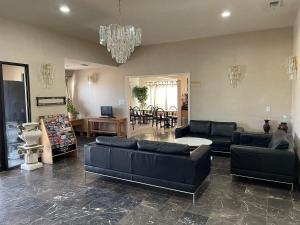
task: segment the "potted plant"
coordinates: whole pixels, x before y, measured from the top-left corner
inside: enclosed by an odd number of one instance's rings
[[[76,119],[78,113],[75,108],[71,99],[69,97],[67,100],[67,110],[69,119]]]
[[[145,108],[146,104],[148,88],[146,86],[140,87],[139,86],[135,86],[132,91],[133,95],[133,96],[137,98],[140,104],[141,109],[142,108]]]

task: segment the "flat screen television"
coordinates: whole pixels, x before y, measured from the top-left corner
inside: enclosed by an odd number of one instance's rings
[[[113,117],[113,113],[112,106],[101,106],[101,116],[106,117]]]

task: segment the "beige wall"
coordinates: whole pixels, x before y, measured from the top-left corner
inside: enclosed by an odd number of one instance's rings
[[[126,116],[127,112],[126,111],[125,83],[125,77],[120,72],[119,68],[105,66],[105,67],[99,69],[83,70],[76,71],[73,76],[74,83],[74,94],[73,98],[74,104],[77,110],[84,116],[100,116],[100,106],[113,106],[113,112],[115,116]],[[93,74],[97,74],[97,81],[89,85],[88,82],[88,76]]]
[[[97,45],[97,39],[94,44],[84,41],[83,41],[49,31],[36,27],[0,18],[0,61],[5,61],[29,64],[31,98],[32,114],[32,120],[37,120],[39,115],[58,113],[62,113],[66,112],[66,106],[36,107],[36,102],[35,98],[38,96],[65,96],[65,79],[64,58],[69,58],[111,65],[113,62],[105,49]],[[42,63],[51,63],[55,65],[55,79],[53,87],[49,89],[43,89],[40,78],[40,68]]]
[[[293,90],[292,111],[292,115],[293,131],[295,135],[295,139],[296,145],[299,149],[300,145],[300,139],[299,141],[300,135],[300,84],[299,71],[298,74],[298,78],[293,80]],[[293,54],[298,57],[298,67],[300,64],[299,62],[300,58],[300,9],[296,20],[294,26],[294,50]]]
[[[267,117],[266,106],[271,106],[271,111],[268,117],[275,121],[273,127],[275,128],[278,121],[282,120],[282,116],[286,115],[290,116],[291,108],[291,83],[287,78],[285,63],[287,58],[292,52],[292,28],[286,28],[257,32],[253,32],[210,38],[201,39],[156,45],[146,46],[137,49],[128,62],[120,67],[125,75],[134,76],[157,74],[175,74],[183,72],[191,72],[191,81],[200,81],[200,85],[192,85],[191,90],[191,119],[205,119],[221,121],[236,121],[248,130],[262,130],[263,120]],[[236,89],[230,87],[227,75],[228,67],[234,64],[241,64],[244,71],[242,80]]]

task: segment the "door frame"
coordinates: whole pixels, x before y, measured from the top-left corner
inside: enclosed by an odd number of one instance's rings
[[[29,65],[27,64],[18,63],[10,62],[0,61],[0,115],[4,115],[0,119],[0,162],[1,168],[0,166],[0,171],[10,169],[14,169],[12,168],[8,168],[8,159],[7,157],[8,153],[6,136],[5,115],[4,97],[3,78],[3,65],[19,66],[24,67],[24,79],[26,95],[27,107],[27,119],[29,123],[31,120],[31,112],[30,91],[29,70]]]
[[[125,82],[124,84],[125,88],[126,106],[127,130],[127,137],[131,137],[130,128],[131,128],[130,124],[130,120],[129,105],[131,95],[130,90],[130,78],[134,78],[153,77],[174,77],[183,76],[181,75],[187,76],[188,81],[187,85],[188,91],[188,123],[190,122],[191,114],[191,72],[175,72],[173,73],[166,73],[158,74],[160,73],[137,75],[129,75],[125,76]],[[177,100],[180,101],[180,99]]]

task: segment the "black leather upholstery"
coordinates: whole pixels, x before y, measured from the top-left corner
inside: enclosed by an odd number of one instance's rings
[[[180,144],[163,142],[153,141],[141,140],[137,142],[138,150],[154,152],[166,153],[170,154],[185,155],[189,155],[190,153],[190,149],[188,145],[184,145]]]
[[[211,150],[215,152],[221,152],[230,153],[230,145],[235,142],[238,143],[240,139],[240,133],[243,132],[243,128],[237,126],[237,124],[233,122],[223,122],[203,121],[191,120],[190,125],[183,127],[177,128],[175,131],[175,138],[186,137],[195,137],[206,138],[212,140]]]
[[[105,144],[93,143],[85,145],[85,169],[88,171],[135,181],[143,182],[164,187],[176,189],[189,192],[194,192],[201,183],[208,175],[210,171],[210,146],[202,146],[190,152],[188,146],[184,145],[146,141],[138,141],[137,143],[138,149],[132,149],[109,145],[107,138]],[[117,143],[116,138],[112,139]],[[125,146],[121,142],[120,146]],[[118,141],[122,141],[120,138]]]
[[[232,122],[211,122],[211,136],[218,136],[229,137],[231,138],[233,133],[236,129],[237,128],[237,124]]]
[[[211,122],[209,121],[203,121],[191,120],[190,123],[190,133],[200,134],[204,135],[208,135],[210,134],[211,126]]]
[[[130,148],[137,149],[137,140],[133,139],[129,139],[116,137],[104,136],[100,136],[96,138],[96,142],[99,144],[108,146],[112,146],[126,148]]]
[[[296,176],[296,156],[293,149],[285,148],[287,149],[276,149],[270,147],[274,147],[272,143],[270,146],[271,139],[275,139],[273,141],[276,145],[278,147],[277,143],[288,141],[284,132],[280,134],[276,133],[273,138],[271,134],[264,134],[242,133],[241,136],[240,145],[231,145],[231,173],[237,175],[245,176],[276,181],[291,183],[293,183]]]
[[[253,146],[262,147],[268,147],[269,144],[272,138],[272,136],[271,134],[267,134],[249,133],[241,133],[240,136],[240,140],[239,145]]]

